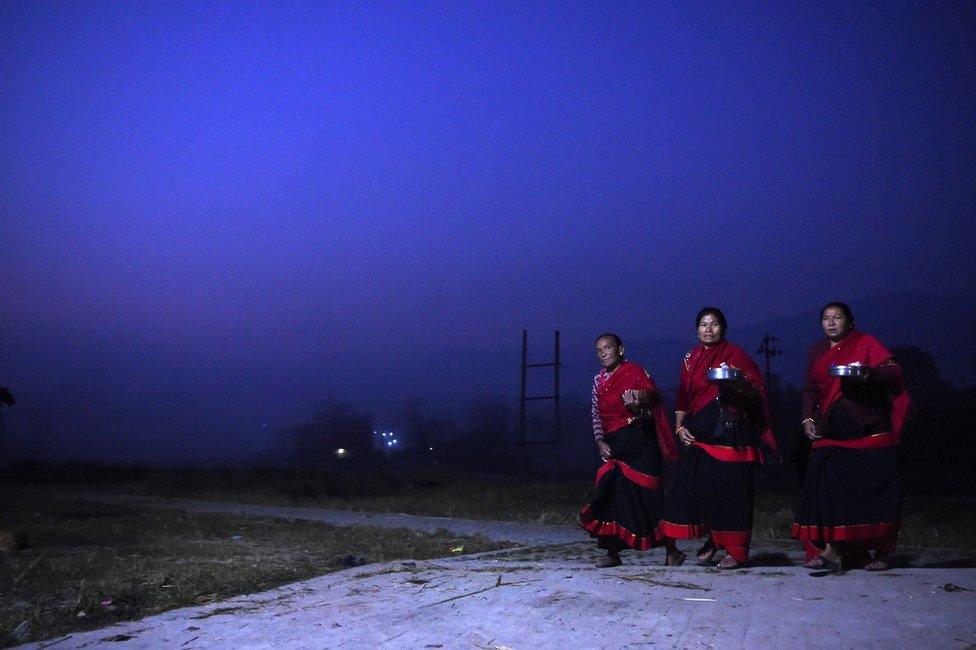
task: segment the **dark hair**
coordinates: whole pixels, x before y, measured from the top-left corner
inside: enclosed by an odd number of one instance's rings
[[[825,311],[829,308],[836,308],[843,312],[848,321],[853,325],[854,321],[854,317],[850,308],[846,303],[840,302],[830,302],[821,309],[821,320],[823,320]]]
[[[613,333],[604,333],[599,336],[595,339],[594,344],[595,344],[600,340],[604,338],[609,338],[613,339],[618,347],[622,347],[623,345],[622,341],[619,336]]]
[[[713,315],[718,321],[722,329],[722,336],[725,337],[727,330],[727,321],[722,311],[715,307],[704,307],[698,314],[695,321],[695,327],[697,328],[703,317],[709,314]]]

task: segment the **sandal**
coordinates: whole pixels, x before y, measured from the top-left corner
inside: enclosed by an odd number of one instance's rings
[[[842,571],[842,563],[838,560],[833,560],[821,554],[806,562],[802,566],[807,569],[818,571],[834,572],[838,573]]]
[[[622,561],[617,553],[612,555],[608,555],[602,558],[595,563],[596,568],[608,568],[618,566],[622,564]]]
[[[889,563],[886,559],[877,557],[870,562],[869,562],[863,566],[864,570],[873,572],[889,570],[891,567]]]
[[[717,568],[724,570],[732,570],[740,568],[740,563],[734,558],[730,555],[726,554],[722,559],[717,565]]]
[[[697,561],[699,565],[707,565],[711,563],[718,549],[710,538],[696,553]]]
[[[679,566],[683,564],[686,559],[686,554],[681,551],[676,549],[673,553],[669,553],[666,555],[666,559],[665,566]]]

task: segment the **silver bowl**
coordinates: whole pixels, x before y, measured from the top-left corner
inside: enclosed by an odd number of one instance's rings
[[[862,377],[868,375],[868,367],[863,365],[855,364],[850,365],[839,365],[831,366],[828,371],[829,375],[836,377]]]
[[[706,376],[709,381],[736,381],[742,378],[742,373],[740,369],[729,367],[717,367],[708,369]]]

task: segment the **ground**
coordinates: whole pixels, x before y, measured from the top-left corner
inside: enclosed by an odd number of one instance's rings
[[[524,544],[518,549],[441,560],[376,564],[357,567],[268,591],[199,607],[181,609],[135,621],[26,646],[34,648],[159,647],[202,648],[335,648],[356,647],[457,648],[608,648],[650,646],[690,648],[705,647],[970,647],[976,643],[976,568],[952,568],[958,562],[930,551],[902,555],[902,566],[883,574],[859,571],[816,577],[799,566],[800,554],[793,544],[754,549],[754,566],[729,573],[693,565],[663,567],[663,550],[625,554],[625,565],[607,570],[592,567],[598,552],[579,529],[526,524],[288,508],[180,500],[178,506],[195,511],[243,511],[261,516],[298,517],[323,521],[473,532]],[[140,499],[140,504],[174,505],[173,501]]]

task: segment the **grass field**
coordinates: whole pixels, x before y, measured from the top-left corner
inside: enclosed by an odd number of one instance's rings
[[[442,557],[461,545],[467,553],[501,548],[482,539],[457,537],[445,531],[432,535],[412,532],[336,527],[310,522],[247,518],[229,515],[190,515],[175,510],[143,509],[85,501],[76,495],[88,491],[295,506],[573,525],[579,506],[591,497],[592,483],[576,481],[562,482],[373,468],[368,471],[172,470],[90,467],[15,468],[0,480],[0,528],[28,530],[32,547],[17,554],[0,556],[0,644],[40,639],[78,629],[89,629],[178,607],[204,603],[300,580],[350,565],[348,555],[371,562]],[[955,550],[972,557],[976,545],[976,499],[906,498],[900,545]],[[795,494],[758,492],[755,505],[754,544],[766,540],[788,541]],[[13,634],[26,621],[26,634]]]
[[[8,473],[7,480],[116,492],[135,495],[181,497],[258,504],[401,513],[565,525],[574,525],[579,507],[593,496],[591,481],[557,481],[515,477],[396,469],[382,466],[361,470],[338,468],[330,471],[165,469],[80,466],[67,468],[26,468]],[[900,543],[908,546],[976,550],[976,499],[957,497],[945,498],[909,496],[905,499]],[[796,498],[794,492],[757,490],[755,505],[754,539],[788,540]]]
[[[251,518],[229,515],[190,515],[176,510],[144,509],[32,493],[21,488],[14,492],[0,487],[0,528],[27,531],[30,547],[17,553],[0,554],[0,647],[36,640],[138,618],[178,607],[202,604],[298,581],[364,562],[381,562],[397,559],[426,559],[462,553],[473,553],[506,547],[481,538],[457,536],[442,530],[439,534],[359,527],[334,527],[314,522]]]

